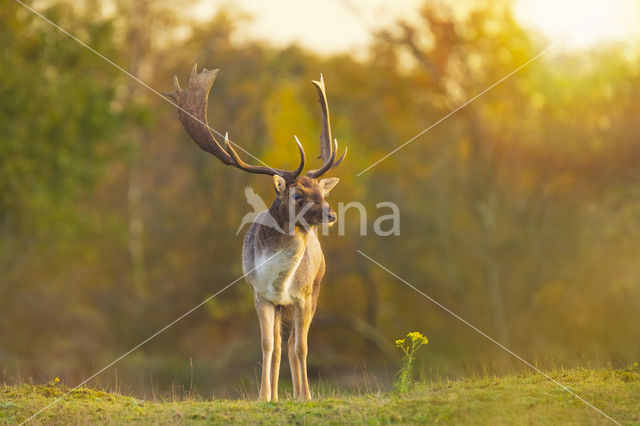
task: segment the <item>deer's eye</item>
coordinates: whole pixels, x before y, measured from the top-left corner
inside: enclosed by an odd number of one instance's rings
[[[299,200],[303,197],[300,194],[296,193],[295,193],[292,195],[292,199],[297,201],[298,200]]]

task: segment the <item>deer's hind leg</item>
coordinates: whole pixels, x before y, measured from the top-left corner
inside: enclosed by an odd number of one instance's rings
[[[274,342],[275,306],[270,302],[255,294],[255,306],[258,316],[260,324],[261,334],[262,362],[262,372],[259,396],[260,400],[270,401],[272,396],[271,387],[272,376],[271,375],[272,360],[274,348]]]

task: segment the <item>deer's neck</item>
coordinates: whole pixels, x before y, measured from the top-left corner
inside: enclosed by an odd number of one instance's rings
[[[276,224],[281,230],[285,230],[285,233],[288,228],[288,219],[285,214],[281,210],[281,201],[277,196],[271,205],[268,211],[269,215],[273,218]],[[277,232],[279,230],[273,229]]]
[[[268,211],[270,218],[273,222],[267,225],[260,224],[255,232],[255,248],[263,255],[267,255],[280,251],[288,258],[292,261],[292,265],[297,263],[305,251],[308,242],[311,235],[316,232],[312,229],[307,230],[302,227],[296,227],[289,231],[289,218],[282,212],[280,199],[275,199]]]
[[[255,240],[256,258],[261,258],[270,256],[275,253],[279,252],[278,259],[274,259],[273,265],[279,272],[288,276],[288,271],[294,271],[298,265],[307,248],[311,236],[315,234],[315,230],[297,226],[290,233],[289,228],[289,221],[280,210],[280,200],[276,199],[271,206],[268,212],[275,222],[277,226],[261,225],[256,229]]]
[[[273,202],[268,211],[269,215],[273,218],[279,229],[275,229],[277,233],[292,235],[297,234],[305,234],[307,235],[315,233],[314,227],[310,226],[306,228],[300,225],[291,226],[289,213],[285,207],[283,207],[280,199],[276,198]]]

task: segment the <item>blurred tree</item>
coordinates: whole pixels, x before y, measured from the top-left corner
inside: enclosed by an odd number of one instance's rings
[[[111,67],[96,66],[95,56],[16,3],[7,3],[0,12],[0,44],[4,57],[0,72],[2,105],[0,109],[0,267],[0,311],[2,315],[0,345],[8,351],[30,357],[42,350],[38,340],[44,336],[35,330],[47,330],[70,320],[86,302],[84,289],[72,293],[58,286],[79,270],[75,268],[66,269],[69,263],[87,261],[96,251],[87,250],[87,238],[107,219],[104,212],[87,208],[80,203],[104,174],[106,164],[123,153],[115,135],[124,126],[135,107],[118,108],[116,88],[121,75]],[[72,32],[81,32],[88,43],[108,55],[115,56],[112,23],[77,13],[62,3],[47,9],[46,14]],[[55,315],[57,305],[45,306],[54,302],[63,304],[67,308]],[[30,337],[17,338],[7,330]]]
[[[184,14],[183,10],[189,6],[188,2],[183,2],[178,6],[175,2],[142,0],[134,2],[118,0],[114,2],[113,16],[118,16],[118,29],[120,54],[125,60],[121,65],[133,75],[143,82],[150,81],[153,71],[167,52],[167,35],[173,32]],[[144,161],[146,148],[152,143],[150,127],[152,123],[148,116],[128,128],[123,136],[130,148],[127,188],[128,212],[128,247],[131,264],[131,278],[132,284],[140,299],[145,299],[149,291],[146,272],[144,227],[145,219],[144,185],[145,169],[149,165]],[[135,80],[129,77],[126,81],[126,93],[122,100],[123,104],[133,104],[147,102],[151,96],[157,96]]]

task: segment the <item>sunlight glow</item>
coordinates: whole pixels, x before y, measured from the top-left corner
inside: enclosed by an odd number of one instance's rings
[[[516,0],[515,17],[525,26],[540,32],[553,41],[568,38],[566,47],[576,49],[588,48],[602,42],[631,41],[638,37],[638,30],[640,23],[640,9],[636,0]]]

